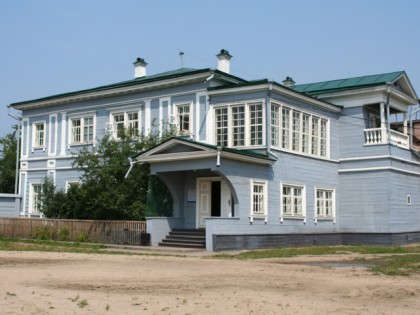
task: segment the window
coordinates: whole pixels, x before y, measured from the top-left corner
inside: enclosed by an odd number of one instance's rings
[[[265,181],[252,180],[251,183],[251,217],[262,217],[266,218],[267,214],[267,182]]]
[[[131,136],[136,137],[139,135],[140,126],[139,121],[139,112],[125,112],[115,113],[112,115],[113,129],[113,135],[115,139],[120,139],[122,135],[126,132]]]
[[[234,147],[243,146],[245,145],[245,106],[241,105],[242,106],[236,106],[232,107],[232,117],[233,131],[232,129],[233,145]]]
[[[216,125],[215,129],[216,135],[216,144],[219,146],[228,146],[228,109],[225,107],[221,108],[219,108],[215,109],[215,121]]]
[[[293,116],[292,123],[292,150],[295,151],[300,151],[300,134],[301,130],[300,121],[301,113],[297,111],[293,111],[293,113],[292,118]]]
[[[318,144],[319,126],[319,118],[317,117],[312,117],[312,139],[311,146],[312,150],[311,151],[312,155],[318,155]]]
[[[250,104],[249,107],[250,123],[249,121],[250,131],[250,145],[253,146],[258,145],[262,145],[263,143],[263,112],[262,103],[257,103],[255,104]]]
[[[41,200],[42,184],[32,184],[32,206],[31,208],[32,212],[39,212],[41,208]]]
[[[280,145],[280,141],[279,137],[280,131],[280,106],[273,104],[271,106],[271,141],[273,146],[279,147]]]
[[[177,105],[176,108],[176,114],[179,130],[182,134],[191,132],[190,131],[190,104],[185,104],[181,105]]]
[[[33,126],[33,133],[34,131],[33,140],[33,147],[38,147],[36,148],[45,147],[45,123],[35,123]]]
[[[290,108],[276,103],[272,103],[271,108],[271,142],[272,146],[283,149],[310,155],[325,157],[327,157],[329,153],[328,148],[328,120],[317,116]]]
[[[304,186],[300,186],[284,184],[281,185],[282,195],[282,202],[281,211],[282,209],[281,217],[294,217],[301,218],[305,217],[306,213],[305,202],[305,190]]]
[[[264,145],[265,138],[264,121],[264,117],[263,102],[254,102],[247,104],[241,104],[229,106],[217,107],[214,110],[214,128],[215,130],[214,137],[216,145],[235,147],[256,146]]]
[[[316,217],[319,218],[332,218],[334,215],[334,190],[318,189],[316,189]]]
[[[309,144],[310,134],[310,115],[306,114],[303,114],[302,117],[302,152],[308,154],[309,152],[310,142]]]
[[[290,109],[285,107],[283,107],[282,110],[282,148],[289,149],[290,131]]]
[[[66,193],[70,188],[75,187],[76,187],[80,186],[81,182],[77,180],[78,181],[66,181]]]
[[[71,138],[70,143],[73,144],[92,143],[94,139],[94,125],[93,121],[94,121],[93,117],[87,117],[83,118],[72,118],[71,121],[71,133],[70,131]]]

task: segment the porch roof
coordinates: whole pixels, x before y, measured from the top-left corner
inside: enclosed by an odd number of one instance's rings
[[[191,140],[184,137],[173,137],[148,150],[144,151],[130,157],[137,162],[154,163],[175,161],[215,157],[220,153],[220,157],[235,160],[248,162],[258,164],[273,165],[277,160],[275,156],[260,153],[253,150],[232,148],[222,147],[208,144]],[[172,150],[178,146],[183,146],[190,149],[188,150]]]

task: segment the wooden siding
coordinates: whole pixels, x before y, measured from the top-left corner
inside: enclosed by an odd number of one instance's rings
[[[95,242],[109,244],[116,244],[137,245],[141,245],[141,234],[146,233],[146,222],[142,221],[104,221],[82,220],[35,219],[26,218],[0,218],[0,237],[22,238],[27,239],[43,235],[55,240],[82,241]]]
[[[19,215],[19,211],[21,199],[20,195],[8,194],[0,194],[0,217],[18,217]]]

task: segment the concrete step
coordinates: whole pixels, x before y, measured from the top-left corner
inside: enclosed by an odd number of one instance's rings
[[[205,229],[175,229],[168,234],[159,244],[159,246],[171,247],[198,248],[206,248],[205,239]]]

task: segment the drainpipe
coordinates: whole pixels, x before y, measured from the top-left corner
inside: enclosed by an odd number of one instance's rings
[[[15,115],[9,112],[11,108],[9,104],[8,109],[8,115],[18,121],[17,128],[17,139],[16,158],[15,178],[15,185],[14,194],[16,195],[18,194],[19,176],[19,158],[20,140],[20,136],[21,122],[22,118]]]
[[[272,83],[269,84],[269,89],[267,95],[265,99],[266,103],[266,124],[265,122],[266,128],[266,152],[267,156],[269,156],[271,152],[271,105],[271,101]]]
[[[217,153],[216,166],[219,167],[220,167],[221,153],[222,146],[221,148],[221,146],[217,146]]]
[[[124,175],[124,179],[127,179],[135,163],[135,161],[134,163],[131,157],[128,158],[130,165],[130,166],[125,176]]]

